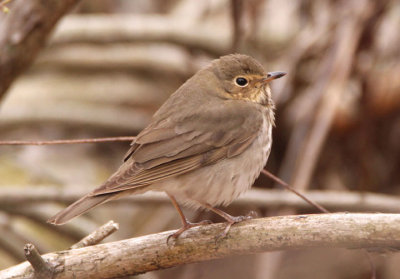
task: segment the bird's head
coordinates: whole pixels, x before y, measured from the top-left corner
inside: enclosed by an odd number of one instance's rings
[[[269,84],[272,80],[282,77],[287,74],[284,72],[271,72],[267,73],[259,62],[249,56],[241,54],[230,54],[232,55],[227,55],[213,61],[209,68],[215,75],[219,84],[217,93],[222,97],[228,99],[246,100],[258,103],[264,105],[272,104],[271,95]]]

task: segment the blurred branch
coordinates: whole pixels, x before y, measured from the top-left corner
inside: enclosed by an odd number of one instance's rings
[[[277,62],[278,64],[275,68],[284,69],[289,73],[281,82],[274,84],[274,101],[278,106],[283,102],[291,98],[292,95],[296,94],[298,89],[294,88],[297,68],[299,67],[300,61],[324,48],[330,40],[330,36],[325,36],[332,26],[332,16],[327,7],[330,3],[327,1],[319,1],[313,3],[314,8],[312,14],[313,18],[305,27],[301,29],[294,39],[295,41],[291,43],[289,47]],[[309,101],[313,104],[319,100],[318,98],[310,98]]]
[[[42,101],[46,103],[41,109],[37,109],[34,114],[29,113],[30,109],[28,103],[26,106],[22,105],[17,108],[11,113],[3,114],[0,120],[0,128],[2,129],[24,125],[31,125],[37,123],[41,124],[48,123],[55,123],[67,125],[71,125],[95,127],[101,127],[104,129],[108,129],[128,131],[138,131],[144,128],[145,123],[148,123],[151,117],[151,113],[143,110],[132,110],[131,108],[111,107],[106,105],[94,104],[69,103],[67,102],[62,103],[53,101]]]
[[[229,51],[231,41],[227,33],[225,28],[213,25],[208,27],[201,24],[194,24],[190,18],[180,17],[172,17],[157,15],[87,15],[83,16],[77,15],[71,15],[65,18],[59,25],[50,42],[54,45],[70,43],[89,43],[98,44],[136,42],[160,42],[177,44],[190,49],[206,51],[211,54],[219,56]]]
[[[285,178],[288,173],[293,173],[291,181],[296,188],[304,190],[308,185],[321,150],[330,129],[331,124],[337,108],[340,103],[341,99],[350,75],[357,48],[364,24],[368,18],[372,15],[373,9],[373,5],[372,1],[366,0],[361,3],[358,1],[341,1],[337,2],[336,10],[342,14],[338,14],[341,18],[340,23],[336,28],[332,46],[320,66],[321,70],[315,71],[324,75],[315,81],[308,94],[317,95],[320,99],[317,110],[303,106],[300,111],[298,103],[295,109],[307,115],[299,116],[304,118],[302,122],[298,124],[294,130],[282,169],[278,176]],[[307,102],[308,105],[313,103]],[[315,115],[312,113],[316,110]],[[294,167],[294,171],[290,169]],[[293,154],[296,152],[300,154]]]
[[[120,137],[109,137],[103,138],[83,139],[63,140],[59,140],[37,141],[30,141],[18,140],[4,141],[0,141],[0,145],[49,145],[68,144],[72,144],[93,143],[116,142],[123,141],[131,141],[135,139],[135,137],[127,136],[124,136]]]
[[[244,10],[243,0],[231,0],[232,24],[232,28],[233,32],[232,41],[231,52],[237,52],[239,48],[243,38],[243,8]]]
[[[0,211],[0,250],[6,251],[9,256],[15,259],[15,262],[19,262],[24,260],[25,258],[23,251],[21,249],[25,244],[32,241],[25,230],[18,230],[18,224],[16,227],[14,220],[9,215],[4,213]],[[35,243],[39,250],[45,251],[46,250],[48,251],[52,249],[40,240]]]
[[[25,259],[23,252],[21,248],[25,242],[22,242],[20,238],[12,231],[10,229],[3,226],[0,226],[0,249],[8,253],[8,255],[12,257],[17,262]]]
[[[216,241],[216,236],[225,228],[225,224],[216,224],[197,227],[186,232],[178,239],[174,245],[167,245],[166,240],[171,231],[78,249],[47,254],[42,257],[54,267],[58,279],[75,277],[80,278],[112,278],[142,273],[200,261],[223,258],[228,256],[280,250],[285,250],[316,247],[335,247],[355,249],[363,248],[382,251],[400,249],[400,214],[349,214],[341,213],[339,214],[328,214],[275,217],[249,220],[233,226],[226,238]],[[26,262],[0,272],[0,277],[4,279],[11,278],[33,278],[33,268]]]
[[[77,0],[54,1],[52,0],[34,0],[30,1],[20,0],[16,0],[10,3],[9,8],[13,11],[2,16],[7,18],[4,18],[0,27],[0,99],[15,78],[24,70],[29,66],[45,43],[50,32],[59,19],[71,8],[79,1]]]
[[[286,65],[293,65],[287,70],[299,68],[299,61],[303,59],[308,50],[312,48],[311,56],[317,54],[316,47],[327,45],[327,51],[320,53],[319,65],[310,68],[309,87],[297,100],[291,101],[290,107],[294,124],[280,169],[277,176],[288,181],[295,189],[303,191],[308,188],[316,164],[329,131],[349,77],[364,24],[372,14],[372,1],[345,0],[336,2],[326,1],[314,1],[314,22],[309,25],[301,32],[287,58]],[[295,78],[292,74],[292,80],[287,80],[281,92],[282,96],[278,95],[277,102],[289,97],[295,83]],[[281,252],[280,259],[275,259],[275,265],[271,267],[273,279],[285,254]],[[329,9],[325,8],[332,5]]]
[[[343,191],[320,191],[315,190],[302,192],[308,198],[332,210],[345,211],[400,212],[400,197],[374,193],[363,193]],[[15,205],[25,205],[19,207],[22,208],[32,203],[57,202],[68,204],[80,198],[88,192],[89,187],[78,187],[74,186],[66,186],[62,189],[54,187],[40,187],[32,188],[26,187],[22,190],[13,188],[0,188],[0,208],[6,211],[12,207],[12,213],[15,213]],[[262,208],[270,208],[286,206],[301,209],[311,210],[312,206],[289,192],[278,190],[254,189],[254,188],[233,202],[231,206],[254,206]],[[128,197],[112,201],[113,204],[122,203],[148,204],[157,203],[164,203],[169,204],[170,200],[162,193],[153,192]]]
[[[181,47],[172,45],[164,44],[153,45],[149,48],[149,44],[118,43],[114,44],[103,45],[85,44],[72,44],[49,48],[39,56],[35,63],[35,70],[46,69],[56,69],[73,72],[78,70],[82,72],[86,71],[91,73],[102,70],[105,71],[113,71],[130,72],[135,71],[154,76],[163,76],[174,75],[183,79],[183,80],[195,73],[204,65],[204,61],[199,61],[196,56]]]
[[[20,216],[24,218],[28,219],[52,231],[54,231],[67,238],[75,241],[80,239],[86,235],[94,228],[93,224],[89,224],[86,222],[80,223],[80,225],[70,223],[63,226],[54,226],[46,222],[51,217],[52,209],[38,204],[32,206],[28,204],[18,203],[19,202],[12,204],[0,203],[0,210],[4,211],[13,216]]]

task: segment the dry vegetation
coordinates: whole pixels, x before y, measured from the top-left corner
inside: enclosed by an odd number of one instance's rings
[[[247,53],[262,61],[267,69],[285,71],[289,74],[272,85],[277,108],[277,126],[274,132],[274,146],[266,168],[333,211],[399,212],[400,176],[400,2],[395,0],[321,0],[317,1],[265,0],[169,0],[101,1],[85,0],[62,18],[49,37],[47,46],[42,48],[46,37],[57,20],[78,1],[63,1],[65,5],[49,6],[50,19],[45,11],[30,10],[26,0],[14,0],[7,3],[8,13],[0,13],[0,140],[35,140],[68,139],[134,135],[147,124],[152,114],[175,89],[196,71],[218,56],[233,52]],[[179,219],[172,206],[159,196],[139,197],[103,206],[65,226],[57,227],[46,224],[45,220],[76,197],[102,182],[118,165],[129,143],[117,142],[78,145],[38,146],[0,146],[0,270],[25,260],[23,245],[32,241],[41,253],[66,249],[111,218],[120,224],[120,229],[106,240],[113,241],[178,228]],[[370,273],[368,261],[364,253],[357,250],[322,248],[302,249],[242,256],[203,262],[145,274],[140,278],[361,278],[367,278]],[[313,213],[318,212],[298,201],[288,193],[279,193],[269,178],[261,177],[255,184],[262,193],[251,194],[227,209],[234,214],[242,214],[254,209],[261,216]],[[372,253],[377,269],[377,278],[398,279],[399,254],[385,252],[386,257]],[[187,212],[194,219],[215,218],[209,212]],[[24,18],[31,18],[33,29],[26,29]],[[24,7],[21,18],[16,17],[20,7]],[[35,57],[33,65],[26,69]]]

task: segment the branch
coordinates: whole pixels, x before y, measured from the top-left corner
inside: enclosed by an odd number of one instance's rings
[[[1,21],[0,30],[0,99],[12,82],[19,74],[29,66],[45,43],[48,35],[59,19],[71,8],[79,1],[77,0],[54,1],[52,0],[33,0],[29,1],[21,0],[16,0],[10,4],[11,13],[4,15],[6,18]]]
[[[138,72],[144,76],[156,76],[158,79],[163,78],[167,79],[170,75],[185,80],[202,68],[209,59],[189,52],[178,46],[162,44],[148,48],[149,44],[144,44],[138,45],[125,43],[121,44],[96,45],[90,44],[72,44],[61,47],[50,47],[44,52],[38,58],[35,62],[35,70],[56,70],[63,74],[79,71],[93,74],[101,71],[105,72],[109,71],[130,72]],[[67,76],[63,79],[68,81]],[[83,87],[79,83],[78,86]],[[53,74],[54,78],[57,75]]]
[[[85,237],[77,243],[71,246],[71,249],[74,249],[81,248],[94,245],[99,243],[104,239],[119,229],[119,225],[113,221],[109,221],[109,222],[100,227],[93,232],[87,236]]]
[[[131,141],[135,139],[135,137],[129,136],[123,136],[119,137],[114,137],[96,138],[82,139],[60,140],[35,141],[16,140],[4,141],[0,141],[0,145],[49,145],[68,144],[72,144],[93,143],[116,142],[125,141]]]
[[[206,51],[217,56],[221,55],[229,51],[231,39],[226,29],[230,26],[222,26],[199,24],[194,23],[189,17],[173,17],[153,15],[70,15],[61,22],[50,41],[51,45],[71,43],[89,43],[98,44],[136,42],[160,42],[176,44],[183,46],[190,49]]]
[[[368,0],[358,1],[337,1],[338,16],[341,16],[340,23],[335,30],[334,38],[334,42],[331,46],[326,59],[321,62],[320,69],[315,72],[324,73],[323,78],[318,75],[318,79],[309,90],[309,94],[320,97],[319,103],[317,108],[312,109],[304,107],[301,111],[309,112],[304,120],[294,130],[289,150],[293,151],[295,147],[300,154],[298,155],[289,152],[285,157],[284,169],[277,176],[284,177],[283,173],[292,173],[291,181],[298,190],[305,190],[309,184],[321,151],[324,145],[338,106],[341,102],[351,71],[356,56],[355,55],[365,23],[373,14],[373,1]],[[307,97],[318,101],[318,98]],[[289,170],[293,165],[294,171]],[[295,109],[298,111],[298,102]],[[313,122],[310,128],[306,127]],[[294,137],[295,134],[302,137]]]
[[[332,210],[360,212],[360,211],[381,212],[400,212],[400,198],[395,196],[366,192],[322,191],[315,190],[302,192],[305,196],[317,203]],[[58,202],[68,204],[75,201],[84,195],[89,191],[90,187],[83,186],[79,188],[75,186],[66,186],[62,189],[55,187],[39,187],[35,188],[25,187],[24,190],[12,188],[0,188],[0,209],[7,211],[11,206],[14,210],[16,205],[26,205],[34,203],[53,202]],[[311,209],[312,207],[301,199],[289,192],[280,190],[254,189],[248,192],[232,203],[232,206],[254,206],[264,208],[287,206],[300,209]],[[153,192],[128,197],[112,201],[112,203],[133,203],[138,204],[142,203],[146,204],[151,203],[170,203],[170,200],[162,193]]]
[[[78,223],[73,222],[69,223],[64,226],[55,226],[48,223],[47,221],[58,208],[56,207],[49,207],[45,205],[41,204],[9,204],[11,205],[4,204],[0,204],[0,210],[7,212],[11,216],[18,216],[26,218],[45,228],[58,233],[63,236],[75,241],[80,239],[89,234],[90,232],[98,227],[98,225],[88,220],[83,218],[79,219]]]
[[[41,256],[37,250],[34,245],[29,243],[25,245],[24,249],[26,260],[30,263],[34,270],[34,278],[49,279],[53,278],[53,269],[49,265]]]
[[[244,4],[242,0],[231,0],[230,6],[231,4],[232,27],[233,33],[232,40],[232,44],[231,51],[233,52],[237,52],[243,39],[243,8]]]
[[[55,267],[56,279],[71,278],[112,278],[138,274],[154,270],[163,269],[180,265],[237,255],[283,250],[318,247],[360,248],[386,250],[400,248],[400,214],[341,214],[325,214],[275,217],[249,220],[233,226],[226,238],[216,241],[216,237],[225,228],[225,224],[215,224],[194,228],[186,232],[172,245],[167,245],[166,240],[171,231],[78,249],[64,251],[43,255],[44,259]],[[33,270],[29,264],[25,262],[0,272],[0,278],[6,279],[11,278],[33,278]]]
[[[309,199],[304,195],[292,187],[287,183],[282,180],[268,171],[264,169],[262,170],[262,174],[263,174],[270,178],[282,186],[282,187],[298,196],[298,197],[302,199],[306,202],[318,209],[320,212],[325,213],[330,213],[329,211],[322,206],[315,202]]]
[[[144,124],[149,122],[151,118],[151,113],[147,110],[140,109],[134,110],[131,108],[115,107],[106,105],[94,104],[70,103],[66,102],[64,103],[48,101],[44,97],[41,104],[36,106],[35,114],[27,105],[19,104],[17,111],[10,111],[2,110],[2,116],[0,120],[0,128],[3,130],[7,128],[11,128],[24,125],[29,126],[33,124],[54,123],[64,125],[76,125],[82,128],[82,126],[93,127],[105,129],[110,129],[120,131],[139,131],[144,128]]]
[[[25,239],[23,239],[16,234],[13,230],[6,226],[0,225],[0,250],[4,251],[5,252],[16,262],[18,262],[25,259],[23,251],[21,251],[21,247],[26,243]]]

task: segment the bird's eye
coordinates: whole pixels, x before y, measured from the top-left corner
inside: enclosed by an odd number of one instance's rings
[[[238,86],[243,87],[247,85],[248,84],[248,80],[246,78],[242,77],[237,77],[235,80],[235,82]]]

